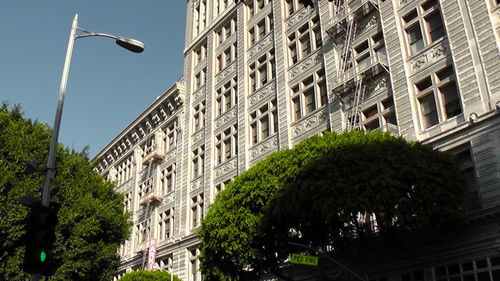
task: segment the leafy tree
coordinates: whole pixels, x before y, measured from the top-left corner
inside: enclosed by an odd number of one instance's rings
[[[85,153],[72,153],[60,146],[57,152],[56,175],[51,192],[51,206],[58,208],[58,224],[56,228],[56,239],[54,251],[57,263],[61,266],[49,280],[111,280],[118,264],[117,249],[128,237],[130,225],[128,214],[124,213],[123,196],[115,191],[113,185],[105,180],[95,172]],[[30,120],[24,119],[20,106],[14,106],[11,111],[5,102],[0,109],[0,280],[27,280],[27,275],[22,272],[24,249],[25,220],[29,209],[19,204],[19,198],[30,193],[40,198],[43,180],[43,175],[37,173],[28,175],[23,174],[23,168],[28,161],[36,159],[41,163],[46,163],[51,134],[46,125]]]
[[[178,281],[183,281],[173,274],[172,278],[171,276],[168,272],[162,271],[155,271],[137,270],[139,271],[135,271],[127,273],[121,277],[118,281],[171,281],[169,280]]]
[[[340,134],[329,133],[307,139],[291,149],[274,153],[236,178],[220,193],[203,221],[199,234],[201,241],[201,268],[208,280],[254,280],[262,274],[271,273],[280,276],[280,266],[298,248],[287,243],[294,242],[318,249],[328,246],[333,247],[336,253],[345,253],[355,245],[369,245],[368,240],[381,242],[384,237],[391,238],[445,227],[459,220],[462,216],[461,205],[466,191],[454,156],[417,142],[411,142],[379,131],[371,132],[354,131]]]

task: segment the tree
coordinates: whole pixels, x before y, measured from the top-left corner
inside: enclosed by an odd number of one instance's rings
[[[276,152],[237,177],[218,195],[202,224],[199,234],[201,241],[201,268],[208,280],[251,280],[265,273],[280,275],[280,267],[296,248],[287,242],[300,243],[317,249],[329,246],[339,253],[373,240],[381,242],[381,238],[420,232],[447,226],[462,218],[461,204],[466,190],[454,156],[417,142],[411,142],[379,131],[371,132],[354,131],[340,134],[330,133],[306,139],[292,149]]]
[[[162,271],[155,271],[137,270],[139,271],[135,271],[127,273],[121,277],[118,281],[172,281],[170,280],[177,281],[183,281],[173,274],[172,278],[171,276],[168,272]]]
[[[116,250],[129,236],[130,223],[124,209],[123,196],[114,191],[114,186],[95,172],[84,152],[78,153],[70,152],[59,145],[57,153],[56,177],[51,189],[51,206],[58,208],[58,224],[56,228],[56,239],[54,250],[56,261],[60,266],[56,272],[49,280],[111,280],[116,271],[119,261]],[[26,175],[22,171],[27,162],[35,159],[45,164],[50,141],[51,132],[46,125],[30,120],[24,119],[19,105],[10,109],[5,102],[0,109],[0,269],[0,280],[26,280],[27,276],[21,271],[24,252],[24,243],[23,238],[26,230],[25,219],[29,210],[18,202],[20,197],[31,193],[40,199],[43,176],[38,173]]]

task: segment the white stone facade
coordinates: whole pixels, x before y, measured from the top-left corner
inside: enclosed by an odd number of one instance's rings
[[[125,194],[127,210],[132,213],[133,227],[131,239],[120,250],[122,261],[119,273],[143,267],[145,261],[140,252],[146,249],[149,237],[157,239],[157,266],[172,272],[187,281],[201,280],[196,259],[198,241],[194,233],[215,196],[227,182],[272,152],[293,146],[305,138],[329,130],[338,132],[352,128],[389,130],[408,139],[422,141],[460,154],[465,172],[471,184],[467,207],[472,216],[486,217],[500,211],[500,5],[498,0],[376,0],[314,1],[315,7],[303,7],[299,0],[247,0],[237,4],[232,0],[187,0],[187,11],[184,76],[103,149],[97,157],[99,173],[118,183],[117,190]],[[491,278],[499,275],[500,224],[491,222],[491,231],[486,234],[472,231],[470,235],[481,247],[439,255],[424,267],[413,267],[425,277],[403,277],[403,269],[389,276],[389,280],[441,280],[432,268],[436,265],[485,259]],[[474,267],[476,276],[485,270]]]

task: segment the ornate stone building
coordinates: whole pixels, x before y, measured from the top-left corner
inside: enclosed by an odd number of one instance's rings
[[[132,238],[122,246],[120,273],[148,265],[148,242],[152,237],[156,240],[155,266],[176,274],[186,281],[202,280],[198,269],[198,240],[194,234],[209,206],[226,183],[272,152],[293,146],[305,138],[329,130],[340,132],[347,129],[387,130],[411,140],[417,140],[458,153],[470,188],[466,206],[471,227],[457,236],[453,243],[442,245],[412,258],[388,262],[375,269],[364,269],[375,280],[427,281],[462,280],[487,281],[500,280],[500,83],[500,4],[498,0],[314,0],[314,7],[304,7],[300,0],[247,0],[236,3],[232,0],[187,0],[187,11],[184,76],[142,113],[98,154],[98,171],[110,180],[117,182],[117,190],[124,193],[126,206],[133,219]]]

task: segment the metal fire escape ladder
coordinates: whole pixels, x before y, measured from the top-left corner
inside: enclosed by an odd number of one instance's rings
[[[146,205],[144,207],[144,217],[146,221],[148,221],[146,233],[146,238],[145,240],[148,246],[144,248],[142,258],[142,269],[145,269],[146,261],[148,257],[149,245],[149,240],[151,236],[152,224],[152,222],[150,216],[152,212],[151,211],[152,206],[151,201],[148,201]],[[153,162],[153,158],[148,161],[148,166],[147,171],[145,177],[144,177],[146,181],[150,179]],[[151,189],[152,190],[148,192],[154,192],[154,187],[152,184]]]
[[[148,222],[147,227],[146,238],[145,240],[147,244],[147,247],[144,248],[142,258],[142,269],[145,269],[146,261],[148,257],[149,247],[149,242],[151,234],[152,226],[152,222],[150,219],[150,212],[151,202],[148,202],[146,206],[144,207],[145,209],[145,214],[144,216]]]
[[[351,47],[355,32],[356,32],[357,26],[356,22],[354,20],[353,16],[349,15],[346,19],[347,28],[346,29],[346,41],[345,39],[344,45],[341,52],[341,58],[338,70],[338,75],[342,75],[347,70],[347,66],[350,59],[352,59],[352,54],[350,54],[351,50],[350,51]]]
[[[356,85],[353,97],[353,103],[350,111],[348,116],[348,120],[347,129],[350,130],[354,130],[359,129],[359,125],[361,116],[361,104],[363,99],[364,93],[364,86],[362,82],[363,82],[363,75],[359,75],[359,77],[357,77]]]

